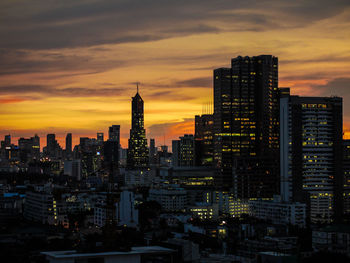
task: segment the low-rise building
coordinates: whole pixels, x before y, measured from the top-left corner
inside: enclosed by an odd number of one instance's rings
[[[261,199],[253,200],[249,200],[249,214],[254,217],[264,220],[268,221],[274,224],[287,224],[296,225],[300,227],[306,227],[306,205],[302,203],[294,202],[296,203],[288,202],[281,202],[279,198],[276,195],[273,200],[265,200]]]
[[[158,258],[157,262],[173,262],[173,255],[175,252],[174,250],[162,247],[156,246],[150,246],[146,247],[132,247],[130,251],[122,251],[94,252],[78,252],[74,250],[68,251],[58,251],[42,252],[41,254],[46,255],[46,260],[50,263],[64,263],[83,262],[81,263],[90,262],[105,262],[122,263],[127,262],[129,263],[156,262],[151,259]]]
[[[166,210],[167,211],[183,211],[186,209],[187,205],[187,194],[186,190],[182,188],[177,185],[169,185],[171,186],[160,188],[154,188],[149,190],[149,200],[157,201],[162,207],[162,209]]]
[[[192,213],[193,216],[199,218],[203,220],[209,220],[207,219],[213,220],[217,219],[219,214],[218,205],[219,204],[201,203],[197,203],[196,206],[189,207],[189,212]]]
[[[350,256],[350,227],[347,225],[330,225],[325,227],[312,231],[312,246],[315,251],[327,251],[335,253],[348,254],[346,255]]]

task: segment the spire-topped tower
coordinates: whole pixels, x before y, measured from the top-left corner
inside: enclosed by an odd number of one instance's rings
[[[130,134],[129,145],[128,152],[127,165],[129,169],[141,169],[148,168],[149,164],[148,151],[146,135],[146,132],[144,128],[144,103],[139,93],[139,84],[137,81],[137,92],[132,99],[132,118]]]

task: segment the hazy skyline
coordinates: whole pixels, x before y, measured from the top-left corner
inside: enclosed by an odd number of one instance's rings
[[[157,145],[170,141],[185,133],[193,133],[194,115],[201,114],[203,104],[212,100],[212,71],[218,67],[228,67],[230,59],[239,55],[248,56],[270,54],[279,57],[279,87],[291,87],[291,94],[310,96],[343,96],[344,114],[344,131],[349,133],[345,137],[350,138],[350,29],[350,4],[349,0],[329,1],[276,1],[200,1],[94,1],[90,0],[64,1],[11,1],[5,0],[0,2],[0,108],[0,136],[10,133],[14,137],[29,137],[37,133],[46,140],[46,133],[56,133],[61,146],[65,146],[64,137],[67,132],[72,132],[75,145],[80,136],[96,137],[96,132],[103,131],[106,139],[108,126],[120,123],[122,143],[126,148],[129,135],[131,112],[131,98],[136,92],[135,82],[141,82],[140,93],[145,102],[145,122],[147,138],[156,138]]]

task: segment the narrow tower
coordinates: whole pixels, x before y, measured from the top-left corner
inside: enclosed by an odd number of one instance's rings
[[[132,117],[130,134],[130,138],[128,142],[128,150],[127,165],[128,169],[144,169],[149,167],[149,154],[147,145],[146,132],[144,128],[144,103],[139,93],[139,87],[137,82],[137,91],[136,95],[132,99]]]

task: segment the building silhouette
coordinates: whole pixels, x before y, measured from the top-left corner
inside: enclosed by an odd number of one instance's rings
[[[213,154],[214,150],[213,147],[214,127],[214,123],[213,114],[204,114],[202,115],[195,115],[195,132],[196,148],[196,152],[198,160],[198,165],[203,166],[213,166]]]
[[[278,78],[278,58],[270,55],[262,55],[251,57],[243,57],[239,56],[231,60],[231,68],[219,68],[214,70],[214,164],[219,170],[216,180],[218,188],[231,188],[237,198],[262,197],[271,196],[279,192],[279,101]]]
[[[72,133],[68,133],[66,136],[66,149],[65,147],[67,157],[71,157],[72,153]]]
[[[130,133],[130,137],[128,141],[128,145],[127,168],[130,169],[144,169],[149,167],[149,151],[147,145],[146,132],[144,128],[144,104],[143,100],[140,95],[137,87],[137,93],[132,99],[132,116]]]

